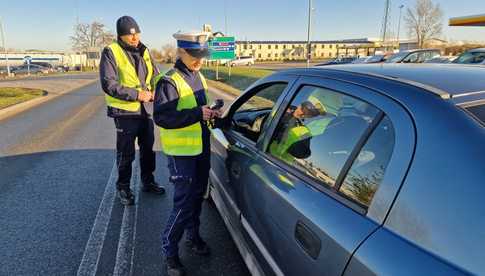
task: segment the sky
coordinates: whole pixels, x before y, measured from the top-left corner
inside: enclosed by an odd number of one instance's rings
[[[73,33],[73,27],[76,22],[89,23],[96,20],[105,24],[110,31],[116,32],[116,19],[124,15],[130,15],[136,19],[142,31],[142,41],[152,48],[160,48],[167,43],[175,43],[171,35],[178,30],[200,30],[204,23],[212,25],[214,31],[227,31],[227,35],[234,35],[237,40],[307,40],[308,0],[212,0],[202,1],[198,0],[170,1],[155,0],[135,1],[120,0],[116,1],[100,0],[93,1],[81,0],[25,0],[21,1],[1,0],[0,17],[4,25],[7,48],[24,49],[59,50],[63,51],[72,49],[69,38]],[[328,40],[372,37],[379,38],[384,12],[384,0],[313,0],[312,40]],[[445,39],[475,41],[485,41],[485,27],[448,27],[447,22],[450,17],[485,14],[485,0],[432,0],[441,5],[444,15],[443,19],[444,23],[443,35]],[[399,13],[399,5],[404,4],[405,8],[414,6],[415,0],[391,0],[391,31],[397,33]],[[402,22],[401,37],[407,37],[407,32]]]

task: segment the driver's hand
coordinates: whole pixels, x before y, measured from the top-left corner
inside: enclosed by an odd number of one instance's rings
[[[213,118],[221,118],[222,116],[222,111],[220,110],[213,110]]]

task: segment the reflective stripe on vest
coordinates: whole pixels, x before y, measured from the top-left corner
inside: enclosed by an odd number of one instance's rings
[[[179,156],[193,156],[201,154],[203,149],[202,140],[202,127],[200,122],[199,122],[183,128],[173,129],[165,129],[160,127],[160,135],[162,150],[166,155]],[[191,109],[197,107],[197,103],[196,98],[192,89],[178,72],[174,70],[170,70],[166,76],[170,78],[175,84],[179,97],[177,106],[177,110],[180,111],[186,109]],[[207,103],[209,102],[207,93],[208,89],[206,81],[202,74],[199,72],[200,78],[205,91],[205,95]],[[155,86],[161,78],[160,75],[155,78]]]
[[[124,51],[118,43],[115,42],[108,46],[111,50],[114,56],[117,68],[119,80],[119,84],[125,87],[137,89],[141,89],[141,84],[137,74],[136,70]],[[105,93],[106,102],[108,106],[128,111],[135,112],[139,110],[141,106],[141,103],[137,101],[127,101],[118,99],[111,96]],[[145,84],[146,82],[147,89],[151,91],[151,82],[153,74],[153,68],[151,60],[148,49],[144,49],[143,58],[147,67],[147,74]]]

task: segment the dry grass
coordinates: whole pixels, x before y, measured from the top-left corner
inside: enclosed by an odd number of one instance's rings
[[[45,95],[46,93],[45,91],[38,89],[25,88],[13,87],[0,87],[0,109],[10,106],[36,98]]]

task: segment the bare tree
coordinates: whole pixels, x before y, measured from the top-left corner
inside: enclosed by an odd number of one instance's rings
[[[154,49],[150,49],[150,51],[151,55],[155,61],[160,62],[162,61],[163,57],[162,58],[162,53],[158,50]]]
[[[90,24],[84,23],[80,23],[74,26],[74,35],[70,37],[72,44],[74,50],[81,51],[86,51],[90,48],[101,48],[107,45],[112,42],[115,38],[114,34],[113,34],[105,28],[105,25],[99,22],[95,21]]]
[[[176,48],[174,45],[170,44],[164,44],[166,45],[162,46],[162,58],[164,62],[169,63],[174,63],[176,58]]]
[[[435,4],[430,0],[416,0],[416,4],[412,9],[408,8],[404,19],[406,23],[410,36],[411,36],[417,39],[418,47],[423,48],[426,42],[431,39],[436,38],[441,35],[443,26],[443,13],[439,4]]]

